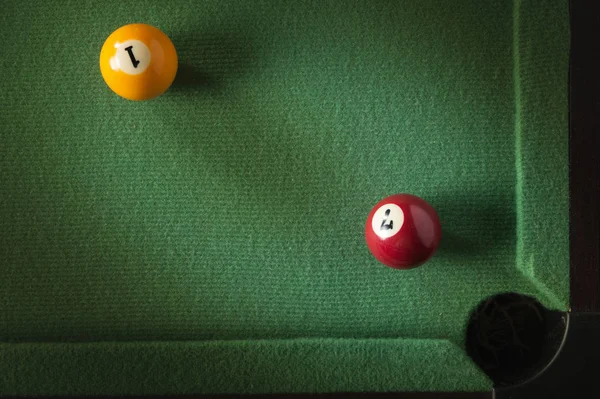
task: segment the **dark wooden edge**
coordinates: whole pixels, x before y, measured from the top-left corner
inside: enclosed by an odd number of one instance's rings
[[[84,396],[84,398],[103,399],[133,398],[146,399],[237,399],[241,398],[254,399],[358,399],[492,399],[492,392],[456,392],[452,393],[420,392],[408,392],[404,393],[356,393],[304,394],[272,394],[250,395],[237,394],[237,395],[173,395],[159,396],[127,396],[123,397],[119,396],[115,397],[111,396]],[[32,398],[65,399],[75,399],[80,396],[70,397],[55,396],[43,397],[39,397],[33,396]],[[22,397],[6,397],[0,396],[4,399],[22,399]]]
[[[600,311],[600,157],[600,146],[598,124],[600,105],[599,99],[600,87],[600,15],[596,0],[570,0],[571,36],[570,75],[570,227],[571,306],[572,311]]]
[[[567,314],[569,320],[564,340],[552,362],[537,376],[523,384],[513,387],[495,389],[495,397],[499,399],[589,397],[600,397],[600,386],[597,382],[597,368],[600,361],[600,286],[600,144],[598,124],[600,115],[600,10],[597,0],[569,0],[571,35],[569,72],[569,110],[569,179],[570,207],[569,211],[570,225],[570,294],[571,312]]]
[[[569,97],[570,102],[569,129],[570,233],[570,293],[571,311],[564,341],[553,360],[540,374],[523,384],[514,387],[495,389],[495,395],[497,399],[588,397],[600,397],[600,386],[597,382],[597,369],[600,357],[600,276],[600,134],[598,125],[600,114],[600,10],[597,0],[570,0],[571,49],[569,70],[570,74]]]

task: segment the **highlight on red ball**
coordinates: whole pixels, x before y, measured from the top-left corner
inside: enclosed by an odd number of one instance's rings
[[[397,269],[410,269],[421,265],[430,259],[438,248],[441,238],[441,227],[438,215],[434,208],[423,199],[411,194],[397,194],[385,198],[375,205],[368,216],[365,228],[367,246],[375,258],[385,265]]]

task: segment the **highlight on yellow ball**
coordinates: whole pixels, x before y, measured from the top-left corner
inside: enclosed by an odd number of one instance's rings
[[[178,69],[178,60],[176,50],[172,42],[167,35],[157,28],[146,24],[129,24],[119,28],[109,35],[102,47],[100,54],[100,68],[102,76],[109,88],[119,95],[130,100],[146,100],[154,98],[162,94],[170,87],[174,80]]]

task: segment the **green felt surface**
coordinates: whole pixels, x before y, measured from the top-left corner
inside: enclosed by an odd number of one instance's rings
[[[398,1],[172,1],[167,4],[149,0],[134,3],[70,1],[27,4],[5,1],[0,17],[0,265],[0,394],[128,394],[430,390],[489,390],[492,385],[463,352],[464,330],[471,310],[487,296],[509,290],[537,296],[547,307],[568,309],[568,1],[540,2]],[[150,23],[170,35],[179,53],[180,70],[174,86],[163,96],[150,102],[129,102],[111,93],[99,74],[98,57],[103,40],[116,28],[130,22]],[[364,244],[364,222],[371,207],[384,196],[404,191],[424,197],[438,209],[444,234],[438,254],[424,267],[402,273],[375,262]]]
[[[419,390],[460,391],[471,389],[475,386],[487,387],[489,383],[475,367],[467,367],[469,359],[462,349],[447,341],[436,340],[386,339],[318,339],[173,342],[113,343],[93,343],[0,345],[3,361],[11,362],[12,372],[0,374],[0,384],[10,393],[46,394],[50,392],[68,392],[74,395],[117,395],[147,393],[160,394],[245,393],[268,392],[274,391],[303,392],[402,390],[408,387]],[[430,363],[445,365],[444,379]],[[424,352],[426,356],[415,357],[414,352]],[[25,389],[24,381],[30,382]]]

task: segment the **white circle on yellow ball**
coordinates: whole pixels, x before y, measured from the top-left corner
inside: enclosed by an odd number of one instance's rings
[[[376,211],[372,218],[371,226],[374,232],[381,238],[388,238],[393,236],[399,232],[404,222],[404,213],[398,205],[391,203],[382,206]]]
[[[149,67],[151,60],[151,53],[148,47],[142,42],[138,40],[128,40],[124,42],[114,44],[116,50],[115,55],[110,58],[110,67],[115,71],[121,71],[130,75],[137,75],[142,73]]]

